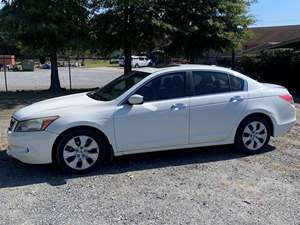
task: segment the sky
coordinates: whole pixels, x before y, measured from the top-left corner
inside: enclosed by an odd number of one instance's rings
[[[250,14],[256,18],[256,22],[253,26],[257,27],[258,26],[274,26],[289,25],[293,25],[297,24],[300,25],[300,0],[256,0],[258,1],[251,6]]]

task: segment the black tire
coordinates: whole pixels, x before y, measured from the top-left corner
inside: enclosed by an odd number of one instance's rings
[[[56,154],[56,162],[59,167],[66,173],[77,174],[85,174],[93,171],[103,163],[105,158],[105,155],[107,147],[103,137],[93,131],[89,130],[76,130],[68,133],[61,139],[58,145],[57,151]],[[68,142],[75,138],[80,136],[84,136],[92,138],[95,141],[98,146],[98,153],[97,151],[98,156],[96,160],[92,161],[93,165],[86,169],[75,169],[70,167],[66,162],[64,158],[64,153],[66,146]],[[87,156],[86,162],[88,162],[88,158]]]
[[[139,64],[135,64],[135,68],[139,68]]]
[[[257,154],[265,150],[270,140],[271,132],[271,125],[269,121],[265,118],[261,116],[251,116],[242,121],[238,128],[235,138],[235,143],[234,143],[236,150],[244,154],[250,155]],[[245,132],[247,135],[244,134],[245,129],[250,126],[249,125],[254,122],[262,123],[265,127],[266,133],[266,137],[264,138],[264,142],[262,142],[262,137],[261,139],[253,137],[253,140],[250,140],[251,143],[247,146],[247,143],[249,143],[249,140],[248,142],[244,143],[243,138],[249,138],[251,139],[252,137],[247,137],[248,134]],[[254,142],[260,143],[258,144],[263,146],[259,147],[257,145],[257,149],[250,149],[251,144],[253,148],[254,146]]]

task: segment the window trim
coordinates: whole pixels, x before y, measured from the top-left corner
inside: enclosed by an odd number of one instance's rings
[[[229,91],[233,93],[238,92],[240,92],[247,91],[246,86],[247,82],[246,80],[241,78],[228,73],[227,73],[229,78],[229,82],[231,91]],[[244,85],[243,90],[233,90],[231,80],[230,78],[232,78],[230,77],[237,78],[243,81],[243,87]]]
[[[228,93],[244,92],[248,90],[248,84],[246,80],[242,78],[235,76],[227,72],[211,70],[192,70],[190,71],[191,75],[191,79],[190,84],[191,95],[189,96],[194,97],[207,96],[218,95]],[[227,75],[230,89],[230,91],[226,92],[214,93],[199,95],[195,94],[195,83],[194,76],[193,76],[195,72],[207,72],[218,73],[222,74]],[[233,91],[230,80],[230,76],[239,78],[240,79],[244,81],[244,85],[243,90],[239,91]]]
[[[190,87],[191,87],[190,83],[189,79],[190,81],[189,75],[190,71],[183,70],[181,71],[172,71],[160,74],[151,78],[147,81],[142,84],[125,97],[118,105],[118,106],[123,105],[127,105],[128,99],[133,95],[140,89],[142,88],[150,82],[152,82],[154,79],[173,74],[179,73],[183,73],[185,78],[185,96],[183,97],[167,99],[159,100],[148,101],[144,103],[156,102],[169,101],[169,100],[180,99],[191,97]]]

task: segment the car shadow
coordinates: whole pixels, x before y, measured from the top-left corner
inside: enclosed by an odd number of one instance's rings
[[[223,161],[245,157],[245,156],[233,150],[233,146],[219,146],[217,147],[212,147],[188,149],[184,149],[172,151],[161,152],[141,154],[118,157],[111,162],[104,165],[95,172],[85,175],[80,176],[78,175],[70,175],[64,174],[58,169],[52,165],[27,165],[20,162],[7,156],[5,151],[0,151],[0,188],[5,188],[22,186],[43,183],[53,186],[60,186],[66,184],[68,179],[74,179],[82,177],[97,176],[119,174],[137,171],[187,165],[198,164],[203,164],[211,162]],[[272,151],[276,148],[272,146],[268,146],[266,150],[260,154]]]

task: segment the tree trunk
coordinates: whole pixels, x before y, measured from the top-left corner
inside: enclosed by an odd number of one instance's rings
[[[132,54],[131,43],[129,42],[127,42],[124,47],[124,54],[125,58],[124,73],[126,74],[132,71]]]
[[[52,54],[51,54],[50,58],[51,64],[51,80],[50,91],[53,92],[61,92],[62,89],[61,88],[58,72],[57,54],[56,52]]]
[[[231,65],[231,69],[234,70],[236,66],[236,57],[235,50],[236,49],[232,48],[232,54]]]
[[[130,28],[131,23],[130,10],[129,1],[127,0],[126,4],[124,8],[124,14],[123,35],[124,41],[123,45],[124,49],[124,73],[126,74],[132,71],[132,46],[130,38],[131,34],[129,30]]]
[[[46,62],[46,57],[45,56],[41,56],[39,57],[40,61],[41,64],[45,64]]]

